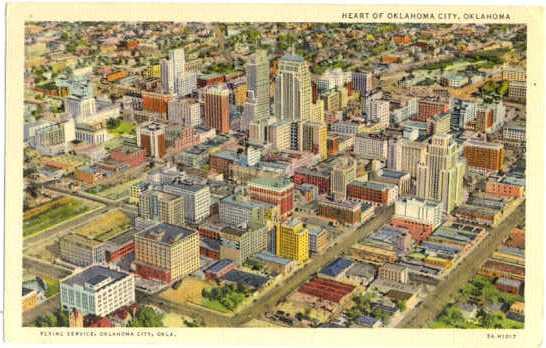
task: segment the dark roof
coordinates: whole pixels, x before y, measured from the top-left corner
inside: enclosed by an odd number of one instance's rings
[[[223,259],[214,263],[204,271],[206,272],[210,272],[215,273],[219,272],[225,268],[233,264],[233,261],[228,259]]]
[[[349,260],[344,258],[339,258],[337,259],[326,266],[320,271],[320,274],[323,274],[329,276],[334,277],[338,275],[345,270],[349,268],[352,264],[353,263]]]
[[[259,288],[263,286],[269,279],[266,277],[253,274],[237,270],[232,270],[223,277],[225,280],[233,282],[254,288]]]
[[[180,226],[162,223],[145,230],[139,233],[138,236],[144,238],[157,241],[161,243],[168,244],[172,245],[182,239],[186,238],[191,235],[198,232],[192,229]]]
[[[357,325],[367,327],[372,327],[379,321],[378,319],[374,317],[368,316],[363,315],[363,316],[358,317],[355,321]]]

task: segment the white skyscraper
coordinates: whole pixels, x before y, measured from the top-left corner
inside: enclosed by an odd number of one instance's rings
[[[269,62],[267,58],[267,52],[264,50],[258,50],[250,59],[246,67],[246,74],[248,93],[247,101],[244,106],[244,110],[241,124],[241,128],[245,130],[249,129],[252,123],[253,130],[249,136],[249,141],[256,143],[263,143],[265,140],[265,129],[268,123],[267,121],[270,115],[269,72]]]
[[[462,203],[464,198],[463,185],[463,179],[466,168],[465,162],[460,158],[460,146],[454,142],[451,135],[447,134],[433,135],[430,144],[429,143],[425,162],[421,162],[417,168],[417,194],[418,198],[442,201],[444,212],[451,212],[454,208]]]
[[[169,53],[169,59],[163,59],[160,61],[161,77],[161,82],[164,92],[173,93],[179,91],[179,86],[180,81],[179,79],[185,71],[185,55],[183,47],[178,49],[172,50]]]
[[[171,68],[170,61],[166,59],[161,59],[160,64],[161,84],[164,92],[169,93],[174,93],[174,70]]]
[[[279,71],[276,78],[275,93],[275,115],[281,120],[292,122],[310,121],[312,96],[310,74],[308,66],[302,57],[295,55],[284,55],[279,62]]]

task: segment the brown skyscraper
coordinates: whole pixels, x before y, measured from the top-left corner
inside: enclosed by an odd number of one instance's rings
[[[137,145],[142,148],[146,151],[146,156],[156,158],[162,158],[166,154],[165,133],[165,126],[159,122],[151,121],[152,122],[145,123],[138,127],[137,128]]]
[[[224,134],[228,132],[230,128],[229,117],[229,89],[223,86],[211,86],[205,90],[204,115],[205,126],[209,128],[215,128],[217,132]]]

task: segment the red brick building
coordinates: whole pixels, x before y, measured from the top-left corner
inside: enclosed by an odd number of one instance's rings
[[[413,239],[419,242],[423,241],[431,235],[433,231],[433,225],[429,224],[422,223],[405,219],[398,217],[391,219],[391,225],[395,227],[407,229],[411,235]]]
[[[229,89],[219,86],[213,86],[206,89],[204,93],[204,123],[206,127],[216,129],[217,133],[223,134],[228,133],[230,129],[229,110]]]
[[[285,216],[290,215],[294,208],[294,184],[287,179],[281,178],[275,178],[259,177],[252,180],[248,183],[248,189],[251,199],[262,202],[276,205],[279,209],[281,216]]]
[[[134,167],[138,166],[144,162],[146,153],[147,152],[143,149],[123,146],[116,149],[111,152],[111,158],[116,161],[124,163],[130,166],[130,167]]]
[[[310,184],[318,187],[320,194],[328,193],[330,188],[330,175],[322,172],[318,170],[311,170],[307,168],[300,167],[295,170],[293,178],[293,182],[298,185],[306,184]]]
[[[353,198],[377,204],[386,205],[393,203],[397,198],[398,195],[396,186],[390,184],[366,181],[352,181],[347,187],[347,198]]]
[[[353,225],[359,223],[361,220],[361,204],[350,201],[343,201],[341,202],[331,201],[324,199],[320,199],[318,202],[318,215],[321,216],[338,221],[340,223]]]
[[[413,120],[418,121],[425,122],[429,119],[439,114],[446,113],[449,111],[449,103],[435,100],[421,99],[418,103],[418,112],[416,116],[414,116]]]
[[[165,120],[167,119],[168,103],[173,99],[173,95],[168,94],[164,94],[146,91],[143,91],[142,94],[143,106],[143,110],[148,112],[159,113],[161,118]]]

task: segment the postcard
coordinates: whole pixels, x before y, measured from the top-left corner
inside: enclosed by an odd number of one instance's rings
[[[7,7],[7,73],[5,259],[5,333],[7,342],[46,343],[177,343],[189,346],[225,344],[347,346],[459,346],[536,347],[542,342],[543,308],[544,19],[542,8],[514,7],[197,4],[16,3]]]

